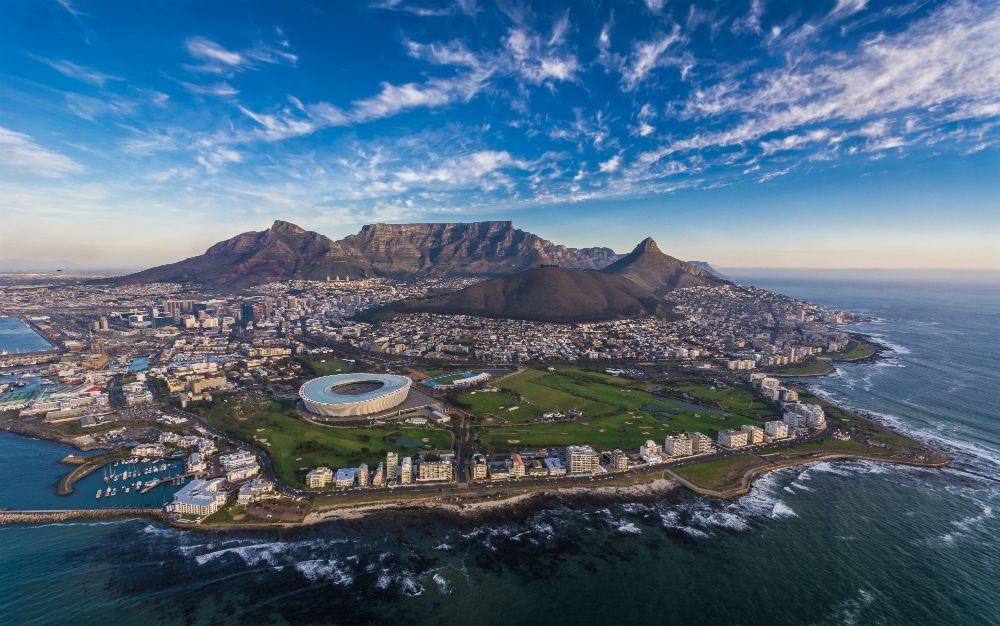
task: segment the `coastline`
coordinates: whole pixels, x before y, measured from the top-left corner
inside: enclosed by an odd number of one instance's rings
[[[576,482],[568,484],[520,485],[510,483],[460,488],[439,492],[416,494],[396,493],[389,497],[360,495],[356,498],[317,507],[316,502],[301,521],[271,522],[257,519],[197,524],[172,523],[160,509],[93,509],[39,511],[0,511],[0,524],[142,515],[159,519],[177,528],[187,530],[217,531],[305,527],[329,522],[360,519],[375,513],[431,513],[469,520],[501,514],[508,515],[532,511],[569,500],[581,503],[636,500],[660,497],[683,487],[699,495],[723,499],[744,495],[751,490],[756,479],[769,472],[824,461],[849,460],[853,459],[921,467],[945,467],[950,461],[945,453],[907,436],[856,409],[845,408],[856,416],[920,445],[928,458],[902,458],[853,450],[826,450],[806,453],[792,458],[770,459],[788,453],[779,451],[763,455],[748,452],[739,456],[748,459],[757,458],[762,463],[748,469],[717,488],[701,486],[665,466],[662,471],[630,472],[607,480],[599,486],[586,486]],[[96,449],[78,445],[77,441],[62,434],[24,426],[15,420],[2,420],[0,429],[22,436],[54,441],[81,450]],[[102,465],[84,457],[58,482],[58,494],[64,495],[72,491],[71,481],[97,469]],[[893,350],[868,336],[852,333],[853,337],[867,339],[876,349],[873,354],[850,362],[875,361]],[[825,376],[837,370],[831,365],[831,370],[824,374],[784,376],[789,379]],[[94,460],[109,458],[116,452],[96,456]]]

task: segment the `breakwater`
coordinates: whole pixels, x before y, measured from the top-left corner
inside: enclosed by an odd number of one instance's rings
[[[81,509],[46,510],[0,510],[0,525],[9,524],[22,524],[58,522],[81,519],[98,519],[144,517],[163,519],[167,518],[161,508],[131,507],[133,508]]]

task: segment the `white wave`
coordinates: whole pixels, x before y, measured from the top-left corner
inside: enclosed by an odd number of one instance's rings
[[[641,534],[642,530],[633,523],[629,522],[623,522],[617,526],[618,532],[628,534]]]
[[[993,508],[988,505],[984,505],[980,513],[976,515],[966,517],[960,520],[952,521],[951,524],[955,527],[954,531],[945,534],[940,537],[946,543],[953,544],[960,538],[968,534],[977,527],[987,520],[993,517]]]
[[[452,549],[451,545],[445,542],[441,542],[433,547],[434,550],[438,550],[447,551]]]
[[[376,582],[376,588],[383,590],[387,589],[391,584],[393,580],[392,576],[385,570],[379,575],[379,576]]]
[[[818,625],[824,625],[853,626],[859,623],[863,612],[874,600],[874,594],[866,589],[860,588],[855,597],[849,598],[837,603],[832,610]]]
[[[402,593],[409,596],[419,596],[425,591],[424,587],[418,583],[410,576],[403,576],[399,582]]]
[[[195,556],[195,561],[200,565],[204,565],[228,554],[234,554],[238,556],[249,566],[254,567],[263,563],[271,565],[276,565],[276,557],[288,551],[289,544],[278,542],[271,542],[223,549]]]
[[[786,504],[780,500],[775,503],[770,516],[773,519],[783,517],[799,517],[794,510]]]
[[[910,354],[911,350],[904,346],[895,343],[885,338],[885,335],[878,333],[871,333],[869,336],[874,342],[898,354]]]
[[[353,578],[346,568],[342,567],[338,561],[334,559],[318,559],[295,563],[294,567],[308,580],[314,583],[322,581],[327,581],[340,586],[348,586],[353,582]]]
[[[434,573],[432,577],[433,580],[437,585],[441,593],[449,596],[452,592],[449,584],[447,580],[442,576],[438,573]]]

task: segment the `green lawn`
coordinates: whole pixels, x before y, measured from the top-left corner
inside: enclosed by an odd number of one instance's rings
[[[834,368],[826,362],[811,356],[808,360],[802,362],[775,370],[774,373],[783,375],[798,376],[823,375],[831,372]]]
[[[738,485],[743,475],[749,470],[764,466],[768,463],[758,456],[747,454],[676,467],[671,470],[683,478],[700,487],[707,489],[719,490],[728,489]]]
[[[666,395],[684,398],[694,402],[756,420],[764,421],[780,419],[780,414],[769,404],[760,398],[754,391],[747,387],[737,386],[726,388],[715,386],[702,382],[679,382],[669,384],[662,393]]]
[[[580,444],[589,444],[599,449],[635,449],[649,438],[660,442],[667,435],[698,431],[713,437],[721,430],[778,417],[770,407],[757,399],[749,390],[740,387],[714,390],[702,383],[684,383],[670,388],[672,396],[686,391],[692,399],[709,407],[733,411],[724,413],[677,406],[657,399],[641,383],[600,373],[560,367],[555,372],[528,370],[496,383],[503,391],[492,393],[463,394],[457,400],[471,412],[479,416],[498,415],[512,423],[506,425],[481,427],[476,430],[482,447],[491,451]],[[531,423],[535,418],[548,411],[574,409],[582,410],[589,419],[549,424]],[[517,411],[508,411],[509,406],[520,406]],[[663,421],[653,416],[657,413],[667,418]]]
[[[277,475],[290,484],[302,486],[306,470],[322,465],[335,469],[343,467],[355,467],[363,461],[374,469],[388,451],[395,451],[403,455],[413,455],[425,450],[449,450],[451,446],[450,431],[411,426],[359,427],[326,427],[310,424],[300,417],[291,405],[276,402],[255,405],[239,404],[234,397],[230,402],[216,401],[211,407],[197,410],[214,425],[249,441],[255,440],[269,450]]]
[[[875,353],[876,349],[872,344],[864,342],[852,342],[848,349],[842,352],[830,354],[830,358],[839,361],[849,361],[862,359],[870,357]]]
[[[324,376],[350,372],[352,368],[352,364],[344,360],[324,355],[313,355],[302,359],[306,366],[310,368],[315,372],[317,376]]]

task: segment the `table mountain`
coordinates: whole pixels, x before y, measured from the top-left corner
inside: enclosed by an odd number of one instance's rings
[[[398,278],[421,276],[484,276],[513,273],[540,264],[557,264],[577,268],[601,268],[619,257],[609,248],[578,249],[561,246],[514,227],[510,221],[466,223],[380,224],[363,226],[361,232],[338,241],[283,221],[277,221],[266,231],[244,233],[214,245],[202,255],[110,280],[120,284],[137,284],[153,282],[178,282],[239,288],[279,280],[297,279],[318,280],[339,276],[344,277],[392,276]]]

